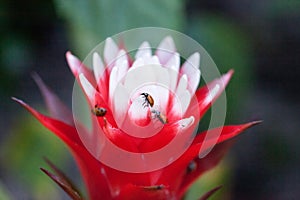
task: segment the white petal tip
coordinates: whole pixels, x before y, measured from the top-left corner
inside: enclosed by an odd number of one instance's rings
[[[77,60],[79,59],[75,56],[69,51],[66,52],[66,57],[68,61],[72,61]]]
[[[166,36],[161,42],[159,46],[159,47],[163,47],[169,50],[174,50],[175,48],[175,44],[173,38],[170,36]]]
[[[170,68],[174,70],[176,71],[174,72],[178,72],[178,71],[180,64],[180,57],[179,53],[175,52],[172,56],[168,61],[165,66],[168,68]]]
[[[115,42],[111,39],[113,38],[108,37],[105,41],[104,53],[104,57],[106,64],[110,65],[114,60],[118,53],[119,49]]]
[[[93,55],[93,60],[99,59],[100,58],[101,60],[100,54],[99,56],[98,52],[94,52]]]
[[[197,52],[196,52],[190,56],[183,65],[181,71],[183,74],[187,74],[189,82],[189,89],[192,95],[195,92],[199,84],[200,80],[201,72],[199,68],[200,66],[200,54]]]
[[[200,53],[198,52],[196,52],[190,56],[187,60],[186,63],[187,63],[193,67],[197,69],[199,68],[200,62]]]
[[[89,81],[87,80],[83,73],[82,73],[80,74],[79,75],[79,80],[82,87],[89,100],[93,103],[94,103],[95,97],[95,93],[96,91]]]
[[[66,54],[66,58],[69,66],[74,75],[76,76],[77,74],[80,70],[81,65],[81,61],[69,51],[67,51]]]
[[[113,38],[109,37],[107,39],[106,37],[105,43],[106,47],[109,47],[115,44],[115,42],[111,39]]]
[[[207,95],[204,101],[204,103],[208,104],[209,103],[213,101],[218,94],[220,90],[220,88],[221,88],[219,84],[217,84],[211,89],[209,89],[209,93],[208,96]]]
[[[148,56],[150,57],[152,53],[151,54],[151,49],[150,44],[146,41],[144,41],[140,46],[138,49],[138,50],[135,56],[135,59],[137,59],[141,57]]]
[[[200,59],[200,53],[198,52],[194,52],[196,53],[192,54],[192,58],[199,63]]]
[[[93,55],[93,69],[95,78],[97,82],[99,81],[102,76],[105,69],[103,62],[100,56],[97,52],[94,52]]]
[[[185,129],[189,127],[193,124],[195,119],[194,118],[192,115],[191,117],[180,120],[178,123],[181,129]]]
[[[226,85],[227,85],[227,84],[231,78],[234,72],[234,70],[230,69],[232,70],[229,70],[226,74],[222,75],[221,79],[223,80],[223,84]]]

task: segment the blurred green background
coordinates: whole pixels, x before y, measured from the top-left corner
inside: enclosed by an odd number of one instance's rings
[[[187,34],[199,42],[210,54],[223,74],[233,67],[235,74],[227,90],[228,104],[227,123],[241,123],[257,119],[263,119],[264,123],[240,136],[230,154],[221,164],[193,186],[193,190],[187,195],[187,199],[194,199],[206,191],[217,185],[225,185],[212,199],[295,199],[300,196],[299,157],[299,106],[300,49],[300,0],[283,1],[277,0],[246,0],[242,3],[237,0],[220,1],[196,0],[154,0],[150,1],[144,0],[62,0],[40,1],[36,0],[20,1],[0,0],[0,127],[0,199],[69,199],[58,187],[38,169],[46,166],[42,157],[46,156],[71,176],[77,184],[83,186],[73,161],[64,145],[52,134],[44,128],[23,109],[11,100],[11,96],[19,97],[41,111],[45,109],[42,98],[30,75],[33,71],[37,72],[52,89],[71,107],[71,99],[73,78],[67,66],[64,55],[68,49],[82,59],[96,45],[107,37],[128,29],[147,26],[157,26],[173,29]]]

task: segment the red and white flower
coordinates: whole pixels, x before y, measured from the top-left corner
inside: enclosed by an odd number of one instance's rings
[[[42,124],[53,132],[67,144],[76,160],[88,191],[89,199],[95,200],[102,199],[181,199],[189,187],[199,176],[216,165],[225,153],[229,145],[223,142],[237,135],[244,130],[258,122],[253,122],[245,124],[221,127],[195,135],[195,130],[200,120],[205,113],[224,90],[233,74],[232,70],[197,90],[200,80],[200,55],[197,51],[189,57],[180,68],[180,55],[176,52],[176,48],[172,37],[167,37],[162,40],[153,55],[149,42],[143,42],[136,52],[134,59],[129,56],[124,48],[115,44],[111,38],[106,39],[103,56],[103,61],[99,54],[95,52],[92,60],[93,70],[89,69],[76,57],[67,51],[66,57],[72,72],[77,79],[87,98],[91,109],[102,109],[98,115],[95,110],[91,112],[92,130],[83,127],[71,113],[38,77],[35,78],[45,98],[51,117],[46,116],[38,112],[20,100],[14,98],[34,115]],[[55,181],[74,199],[82,198],[66,178],[54,165],[49,162],[56,175],[44,170]],[[216,147],[204,158],[199,159],[199,153],[212,147],[217,143]],[[213,193],[213,189],[206,197]]]

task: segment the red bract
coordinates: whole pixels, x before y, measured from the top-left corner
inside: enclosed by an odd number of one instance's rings
[[[104,49],[104,63],[98,53],[93,54],[93,70],[88,69],[73,55],[68,51],[66,55],[69,66],[84,92],[91,108],[92,133],[89,133],[77,119],[73,119],[72,114],[51,91],[47,88],[39,77],[35,75],[34,77],[43,94],[52,117],[46,116],[38,112],[22,101],[15,98],[13,99],[21,104],[45,126],[66,143],[75,158],[88,190],[89,200],[108,199],[182,199],[190,184],[206,171],[216,166],[226,152],[229,144],[223,142],[237,135],[244,130],[258,122],[254,122],[238,125],[221,127],[195,135],[193,134],[200,119],[224,90],[233,74],[232,70],[197,90],[200,79],[200,54],[196,52],[188,58],[180,69],[180,58],[172,38],[167,36],[160,44],[153,56],[149,43],[145,42],[141,45],[132,61],[123,49],[117,46],[112,39],[108,38]],[[42,170],[56,182],[74,199],[82,198],[71,183],[53,164],[48,161],[55,174],[43,169]],[[111,145],[130,153],[125,160],[121,153],[110,147]],[[171,145],[175,145],[172,148],[149,158],[147,156]],[[199,154],[211,148],[216,145],[206,157],[200,159]],[[205,199],[219,189],[219,186],[204,195],[201,199]]]

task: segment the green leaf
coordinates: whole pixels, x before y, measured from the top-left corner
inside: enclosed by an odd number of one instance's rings
[[[84,1],[80,0],[54,0],[59,14],[64,18],[65,18],[69,26],[71,41],[82,56],[84,56],[94,48],[98,43],[102,41],[107,37],[132,28],[151,26],[158,26],[178,30],[180,31],[182,26],[184,14],[183,1],[175,0],[170,1],[168,0],[118,0],[88,0]]]
[[[3,200],[8,200],[12,199],[12,198],[8,191],[2,183],[0,181],[0,199]]]
[[[43,159],[44,156],[49,157],[61,166],[66,166],[67,162],[71,160],[68,159],[68,151],[62,142],[40,124],[37,120],[30,116],[26,111],[15,114],[17,120],[13,125],[11,133],[1,147],[0,152],[0,160],[2,167],[9,178],[13,179],[14,178],[21,182],[25,189],[33,199],[55,199],[59,197],[59,189],[38,169],[41,167],[46,165]]]
[[[192,200],[200,198],[198,197],[203,197],[203,194],[209,196],[210,192],[213,192],[219,190],[215,187],[222,185],[222,189],[215,194],[211,197],[208,199],[215,200],[229,199],[227,198],[230,192],[230,182],[231,178],[230,163],[228,160],[224,160],[216,167],[203,175],[195,182],[193,184],[187,193],[185,197],[185,200]],[[211,189],[214,188],[213,190]]]
[[[253,80],[254,61],[253,56],[253,50],[251,37],[231,20],[224,17],[209,13],[203,13],[200,15],[196,15],[189,18],[187,31],[189,36],[190,36],[199,42],[208,52],[215,62],[221,73],[225,73],[230,69],[234,69],[235,73],[226,91],[229,112],[227,120],[232,120],[232,118],[236,113],[231,113],[239,107],[242,107],[240,103],[246,99],[246,94],[249,93],[249,88],[254,84],[250,84]]]

